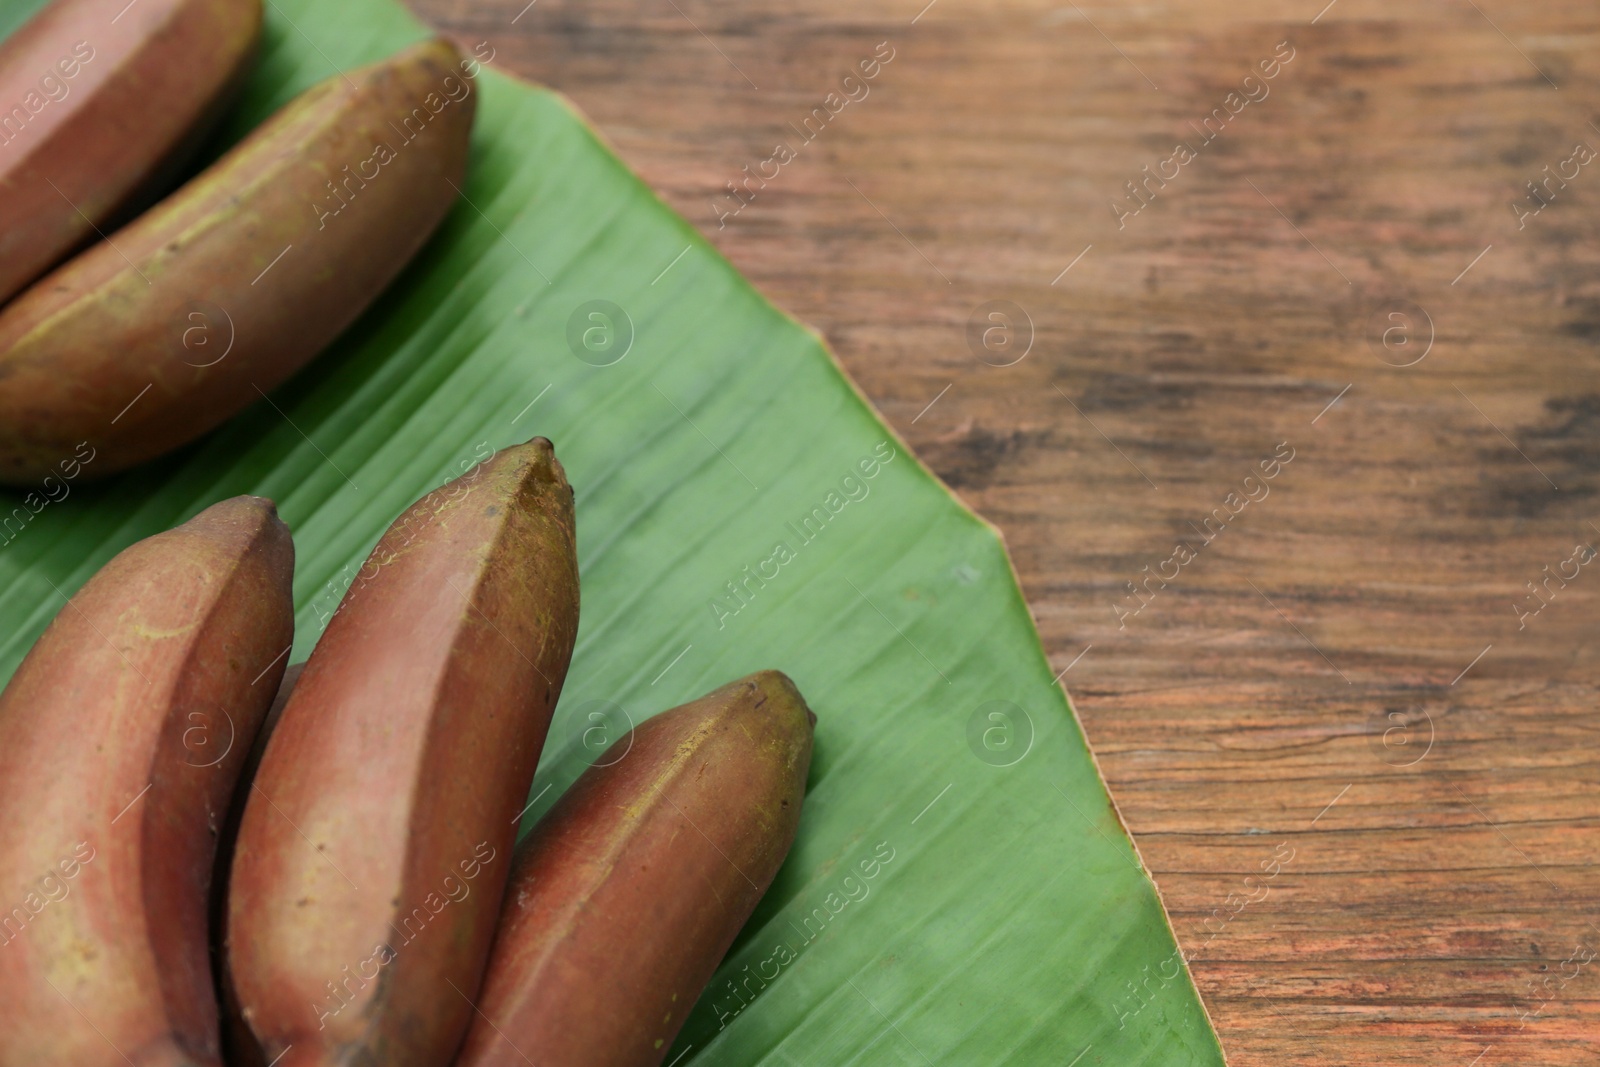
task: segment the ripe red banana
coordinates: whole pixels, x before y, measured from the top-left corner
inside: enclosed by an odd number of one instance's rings
[[[332,77],[293,100],[216,163],[135,221],[42,279],[0,312],[0,484],[39,481],[84,441],[98,453],[86,476],[103,477],[175,448],[210,430],[284,381],[346,328],[416,253],[455,202],[464,173],[477,95],[465,62],[451,43],[436,40],[416,45],[383,62]]]
[[[683,1021],[781,865],[796,833],[811,755],[813,716],[791,681],[780,672],[763,670],[645,722],[618,741],[539,822],[519,853],[475,1019],[457,1067],[652,1067],[661,1063]]]
[[[431,1067],[448,1062],[466,1031],[499,909],[518,820],[572,652],[579,618],[572,491],[549,442],[541,438],[503,451],[412,505],[381,538],[310,656],[266,747],[235,847],[224,953],[237,1002],[266,1062],[286,1066],[380,1064],[390,1067]]]
[[[207,939],[207,906],[217,837],[255,733],[274,696],[292,634],[293,543],[270,501],[242,496],[216,505],[175,529],[143,540],[117,555],[68,602],[19,667],[0,699],[0,910],[0,1067],[70,1064],[74,1067],[220,1067],[218,1017]]]
[[[263,13],[258,0],[75,0],[55,0],[0,44],[0,304],[143,198],[156,195],[192,153],[246,71],[255,51]]]
[[[232,863],[245,805],[265,748],[304,667],[304,662],[290,665],[284,670],[274,699],[260,726],[240,774],[238,791],[219,839],[212,890],[210,922],[214,965],[222,1014],[222,1036],[225,1062],[232,1067],[268,1067],[239,1016],[239,1007],[220,949],[224,938]]]

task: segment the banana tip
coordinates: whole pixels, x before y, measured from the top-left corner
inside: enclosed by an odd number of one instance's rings
[[[269,498],[245,494],[222,500],[198,513],[191,521],[203,519],[210,521],[235,519],[241,516],[259,516],[269,524],[281,524],[282,520],[278,512],[275,502]]]
[[[771,694],[781,694],[805,711],[808,726],[815,727],[816,716],[792,679],[781,670],[767,669],[752,674],[746,681]]]
[[[547,438],[542,436],[535,436],[520,446],[533,452],[535,462],[548,466],[552,475],[552,479],[562,485],[570,485],[563,466],[555,454],[554,444]]]
[[[257,512],[261,514],[268,525],[287,526],[279,513],[276,503],[272,499],[260,496],[247,495],[236,498],[244,507]]]

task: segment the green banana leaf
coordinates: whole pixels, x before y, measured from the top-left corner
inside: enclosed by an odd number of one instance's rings
[[[274,498],[298,543],[296,660],[305,658],[369,549],[400,510],[492,449],[539,434],[553,439],[576,491],[584,607],[578,647],[533,790],[525,830],[627,725],[760,667],[788,671],[818,713],[815,754],[799,837],[785,866],[665,1058],[668,1064],[1222,1064],[1223,1057],[1155,890],[1114,810],[1074,715],[1047,662],[999,536],[950,495],[867,406],[815,334],[778,311],[620,162],[564,98],[497,73],[488,48],[466,197],[415,263],[357,325],[312,367],[200,444],[107,484],[74,483],[0,547],[0,678],[8,675],[66,598],[118,550],[233,494]],[[418,39],[426,31],[393,0],[268,0],[264,48],[253,78],[217,144],[227,144],[310,84]],[[25,0],[0,12],[0,32],[12,31],[39,3]],[[0,494],[0,516],[24,506],[22,494]]]

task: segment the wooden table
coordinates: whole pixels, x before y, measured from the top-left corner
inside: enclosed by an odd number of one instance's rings
[[[1600,8],[1573,0],[1518,6],[1503,0],[1358,0],[1138,5],[966,0],[727,4],[674,0],[424,0],[422,15],[468,44],[489,40],[498,64],[569,93],[632,165],[778,303],[823,332],[867,395],[936,472],[1004,532],[1052,658],[1064,677],[1123,814],[1163,894],[1235,1067],[1301,1064],[1594,1064],[1600,1012],[1600,849],[1594,620],[1600,575],[1575,548],[1600,540],[1600,241],[1596,241],[1600,121]],[[1293,850],[1263,900],[1242,881]],[[867,82],[842,78],[874,55],[892,55]],[[1264,481],[1259,463],[1293,453]]]

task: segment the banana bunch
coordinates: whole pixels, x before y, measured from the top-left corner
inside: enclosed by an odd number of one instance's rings
[[[688,1013],[781,865],[797,833],[816,720],[787,676],[763,670],[653,718],[616,740],[517,848],[515,836],[576,641],[580,604],[573,492],[548,440],[537,438],[495,453],[409,507],[378,542],[304,664],[286,665],[294,640],[294,543],[270,500],[237,496],[122,551],[67,600],[0,697],[0,1067],[354,1067],[659,1066]],[[212,429],[307,364],[379,295],[449,213],[465,177],[479,68],[439,39],[311,87],[211,165],[160,200],[245,75],[262,26],[259,0],[58,0],[0,46],[0,484],[110,474],[170,451]]]

